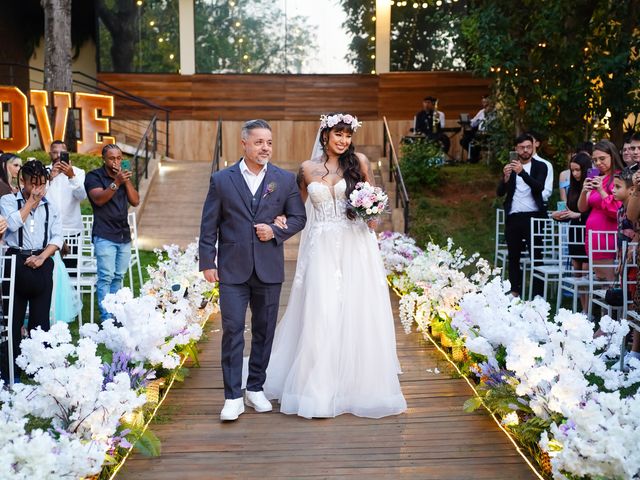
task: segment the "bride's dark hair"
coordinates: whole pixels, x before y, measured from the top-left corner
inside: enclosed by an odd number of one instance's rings
[[[361,171],[360,162],[355,152],[353,141],[344,153],[340,155],[338,159],[339,163],[339,167],[342,171],[342,175],[345,181],[346,185],[345,197],[348,199],[350,195],[354,190],[357,183],[364,181],[364,176]],[[321,130],[319,137],[320,144],[324,153],[324,166],[327,172],[322,178],[330,173],[326,165],[328,158],[326,152],[326,146],[329,132],[332,130],[338,132],[347,132],[353,134],[353,130],[350,124],[340,122],[332,127],[326,127]],[[346,214],[349,219],[353,220],[357,217],[352,210],[348,208]],[[327,115],[330,116],[336,115],[336,113],[331,113]]]

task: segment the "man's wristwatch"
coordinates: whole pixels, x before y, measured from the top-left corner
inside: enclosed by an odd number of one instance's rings
[[[112,182],[109,186],[110,189],[114,191],[118,190],[118,185],[114,182]]]

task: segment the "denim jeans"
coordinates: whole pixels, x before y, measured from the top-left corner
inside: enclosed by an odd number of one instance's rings
[[[111,317],[103,307],[102,302],[108,293],[115,293],[122,288],[123,279],[128,269],[131,253],[131,243],[118,243],[99,237],[94,237],[94,246],[97,263],[97,297],[101,320],[103,321]]]

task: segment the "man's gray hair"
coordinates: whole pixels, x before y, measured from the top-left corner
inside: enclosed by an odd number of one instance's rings
[[[271,127],[267,121],[262,119],[253,119],[255,120],[250,120],[244,123],[241,133],[241,138],[245,141],[248,137],[250,130],[259,129],[266,129],[271,131]]]

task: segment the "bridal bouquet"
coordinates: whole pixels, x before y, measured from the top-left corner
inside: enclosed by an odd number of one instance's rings
[[[358,182],[349,197],[349,208],[359,217],[366,221],[376,218],[384,213],[388,204],[388,196],[381,188],[372,186],[367,182]]]

